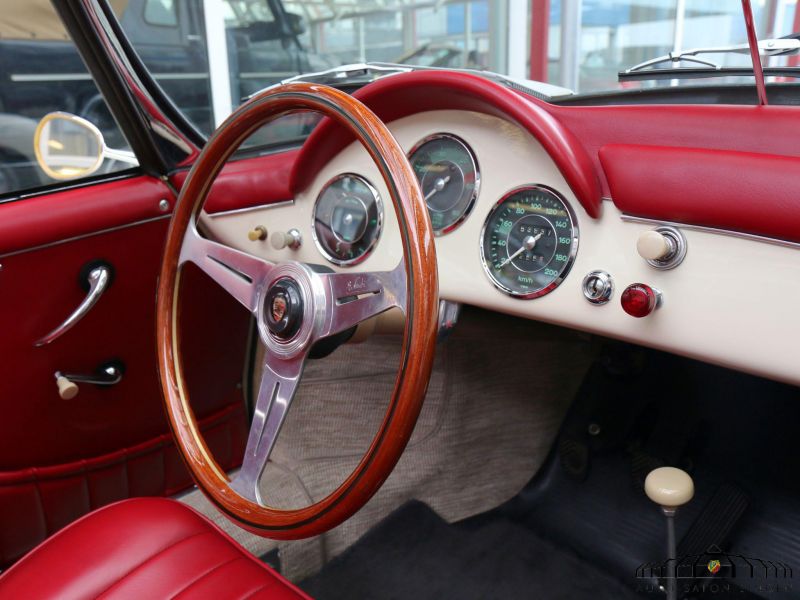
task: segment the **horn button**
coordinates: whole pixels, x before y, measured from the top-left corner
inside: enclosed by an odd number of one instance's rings
[[[281,278],[271,286],[265,297],[264,315],[269,331],[278,338],[287,340],[296,334],[302,324],[303,310],[303,302],[301,290],[296,282],[289,278]]]

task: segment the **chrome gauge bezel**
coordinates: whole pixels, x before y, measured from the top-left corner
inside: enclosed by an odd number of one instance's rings
[[[320,189],[311,212],[311,233],[315,244],[320,253],[330,262],[338,266],[350,266],[358,264],[367,259],[375,248],[383,233],[384,210],[380,195],[375,187],[363,176],[350,172],[345,172],[337,175],[328,180]],[[320,199],[330,186],[344,178],[354,178],[366,185],[375,200],[377,211],[377,234],[361,255],[349,260],[340,259],[329,252],[318,238],[316,228],[316,217]]]
[[[572,207],[565,197],[556,190],[548,186],[540,184],[527,184],[513,189],[506,193],[497,201],[489,212],[483,224],[479,238],[479,249],[483,268],[494,287],[508,296],[518,299],[534,299],[547,295],[559,286],[569,273],[576,259],[580,235],[576,215]],[[559,199],[566,209],[572,234],[572,238],[567,263],[556,279],[545,287],[535,292],[521,293],[510,288],[496,279],[489,265],[484,248],[484,240],[489,223],[496,212],[511,196],[528,190],[538,190],[547,192]]]
[[[407,158],[412,164],[412,157],[421,147],[430,142],[441,139],[447,139],[461,146],[466,152],[470,159],[475,176],[475,185],[471,196],[464,209],[456,220],[451,224],[440,229],[434,229],[434,236],[439,237],[447,234],[458,228],[469,216],[476,205],[481,185],[481,176],[479,164],[476,155],[468,143],[461,138],[453,134],[445,132],[439,132],[427,136],[418,141],[407,154]],[[426,207],[430,214],[430,210],[426,202]],[[421,181],[418,180],[421,186]]]

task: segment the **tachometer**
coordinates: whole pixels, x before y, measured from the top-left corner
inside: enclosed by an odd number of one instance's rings
[[[551,189],[536,184],[517,189],[509,193],[497,203],[487,218],[481,235],[481,254],[484,267],[492,282],[502,291],[512,296],[526,299],[539,297],[550,292],[561,283],[569,271],[576,255],[578,243],[578,230],[573,212],[565,200]]]
[[[409,159],[417,177],[428,208],[434,232],[438,235],[452,231],[466,218],[474,205],[479,191],[480,176],[476,159],[473,152],[464,141],[450,134],[442,133],[426,137],[412,149]]]
[[[382,225],[383,211],[380,198],[376,190],[366,179],[354,174],[342,174],[329,181],[323,188],[317,199],[313,213],[313,236],[319,250],[330,261],[338,265],[348,265],[357,263],[365,259],[378,241]]]

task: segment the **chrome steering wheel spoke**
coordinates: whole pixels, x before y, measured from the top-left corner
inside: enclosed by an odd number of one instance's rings
[[[305,352],[286,361],[268,352],[265,357],[257,399],[241,468],[231,482],[231,488],[242,496],[261,505],[265,506],[260,494],[259,487],[260,478],[266,466],[300,381],[305,359]]]
[[[195,225],[191,224],[187,230],[181,249],[178,265],[188,262],[194,263],[253,314],[257,313],[259,292],[273,267],[273,263],[202,237],[197,230]]]
[[[317,338],[323,338],[342,332],[390,309],[396,307],[406,312],[407,306],[407,277],[403,261],[390,271],[376,272],[355,272],[325,273],[319,275],[323,283],[326,297],[326,320]]]

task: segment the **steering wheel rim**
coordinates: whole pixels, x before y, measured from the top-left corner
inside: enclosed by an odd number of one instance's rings
[[[433,231],[419,185],[404,152],[383,123],[365,106],[344,92],[322,85],[295,83],[268,89],[240,107],[213,134],[192,167],[179,196],[168,232],[157,293],[157,346],[160,377],[168,419],[180,452],[201,491],[224,513],[250,532],[276,539],[298,539],[319,534],[343,522],[367,502],[391,473],[410,437],[420,411],[432,369],[438,317],[438,281]],[[303,318],[297,334],[311,326],[309,337],[331,335],[338,326],[344,326],[363,311],[396,306],[404,293],[406,319],[400,365],[391,399],[379,429],[357,467],[334,491],[324,498],[302,509],[276,509],[262,505],[257,484],[297,385],[293,387],[284,408],[280,389],[287,379],[276,378],[272,391],[262,383],[242,469],[232,482],[217,464],[201,434],[185,388],[177,328],[181,265],[193,261],[257,316],[262,343],[281,351],[293,341],[280,339],[265,322],[264,296],[280,280],[298,278]],[[319,274],[298,262],[272,264],[263,272],[252,256],[200,238],[195,224],[215,178],[241,143],[266,122],[280,115],[303,110],[315,110],[343,125],[360,141],[378,167],[394,204],[404,252],[403,259],[392,272]],[[278,421],[253,491],[249,492],[254,468],[247,467],[263,457],[265,432],[273,430],[274,421]],[[251,287],[232,281],[231,270],[242,279],[252,279]],[[264,414],[258,413],[262,394],[270,399]],[[405,274],[400,283],[405,290],[394,289],[400,271]],[[218,261],[226,270],[224,274],[213,264]],[[356,291],[360,296],[341,296]],[[277,370],[269,361],[264,367]],[[258,278],[262,287],[255,291]]]

